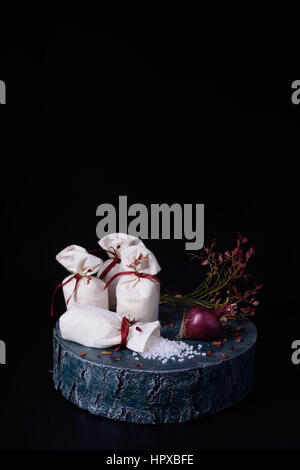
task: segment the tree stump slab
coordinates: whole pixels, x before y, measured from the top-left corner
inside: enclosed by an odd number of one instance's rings
[[[257,333],[253,323],[249,319],[245,322],[230,321],[230,328],[224,330],[220,337],[210,341],[183,340],[195,346],[202,344],[201,352],[210,353],[205,356],[196,356],[181,362],[169,360],[163,365],[161,361],[132,356],[132,351],[126,349],[115,352],[113,348],[107,348],[112,354],[101,354],[102,349],[90,348],[65,340],[61,336],[58,321],[53,333],[54,349],[54,364],[53,379],[55,388],[61,391],[65,398],[90,413],[115,420],[148,424],[183,422],[198,419],[205,415],[215,413],[239,401],[250,391],[253,382],[255,349]],[[184,308],[173,309],[167,306],[160,306],[161,335],[173,340],[179,332]],[[221,349],[214,346],[212,341],[222,341]],[[237,334],[242,337],[243,342],[236,342]],[[235,332],[236,327],[243,327],[243,331]]]

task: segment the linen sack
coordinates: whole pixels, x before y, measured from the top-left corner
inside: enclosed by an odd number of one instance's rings
[[[102,259],[88,253],[86,249],[77,245],[70,245],[59,253],[56,257],[56,260],[66,268],[71,274],[63,280],[63,292],[67,308],[70,308],[74,303],[90,305],[97,307],[108,308],[108,293],[105,287],[105,283],[92,274],[96,274],[103,263]]]
[[[60,317],[59,322],[61,334],[64,339],[78,343],[87,347],[100,348],[107,348],[121,344],[121,331],[122,315],[102,308],[84,305],[75,304]],[[156,339],[160,336],[160,325],[159,320],[151,323],[146,323],[138,322],[129,327],[126,346],[131,350],[142,353],[151,346]]]
[[[130,246],[121,251],[121,259],[124,271],[131,274],[121,275],[116,288],[116,297],[117,303],[116,310],[119,314],[128,315],[137,321],[152,322],[157,320],[159,315],[160,285],[155,279],[139,277],[140,273],[152,275],[156,275],[161,269],[153,253],[144,246]]]
[[[141,239],[131,235],[122,233],[114,233],[105,236],[99,240],[99,244],[107,253],[110,259],[104,262],[97,275],[107,283],[114,275],[124,270],[124,266],[122,266],[121,258],[121,254],[123,250],[130,246],[145,246]],[[120,278],[118,277],[112,281],[108,287],[109,303],[109,308],[112,310],[116,310],[116,287]],[[106,275],[102,276],[108,268],[109,270]]]

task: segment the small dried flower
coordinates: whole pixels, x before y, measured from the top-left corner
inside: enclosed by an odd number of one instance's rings
[[[198,259],[202,266],[208,268],[206,278],[192,293],[178,297],[162,294],[161,299],[161,303],[167,303],[174,306],[184,304],[193,306],[198,304],[211,309],[218,310],[223,313],[221,320],[223,322],[233,319],[239,319],[243,320],[248,316],[253,316],[259,303],[256,299],[257,294],[262,285],[255,285],[255,288],[249,288],[244,292],[241,288],[243,282],[248,282],[250,275],[246,271],[248,261],[255,251],[253,247],[248,249],[244,246],[248,243],[248,238],[238,233],[237,240],[235,248],[230,251],[228,250],[223,253],[217,253],[215,248],[216,242],[215,237],[209,246],[205,246],[197,253],[194,252],[190,254],[191,259]],[[239,308],[237,311],[237,303]]]
[[[237,332],[239,332],[244,330],[244,326],[238,326],[232,331]]]
[[[240,336],[239,336],[235,338],[235,342],[238,343],[240,343],[244,341],[242,337]]]
[[[222,346],[222,341],[216,341],[212,342],[212,345],[216,347],[217,348],[221,348]]]

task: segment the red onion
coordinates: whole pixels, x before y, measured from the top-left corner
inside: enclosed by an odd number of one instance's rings
[[[188,339],[206,340],[211,339],[217,336],[221,333],[222,329],[222,325],[220,321],[221,312],[217,310],[210,310],[202,306],[196,306],[189,309],[186,313],[183,320],[181,330],[179,335]]]

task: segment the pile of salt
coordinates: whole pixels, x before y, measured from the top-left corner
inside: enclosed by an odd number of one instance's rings
[[[168,340],[167,338],[159,337],[152,345],[152,346],[141,354],[142,359],[156,359],[160,361],[164,364],[170,359],[174,362],[177,358],[179,362],[183,362],[185,358],[191,359],[199,355],[206,356],[206,353],[201,353],[202,345],[198,344],[197,348],[182,341],[176,341]],[[132,356],[138,359],[137,353],[133,352]]]

